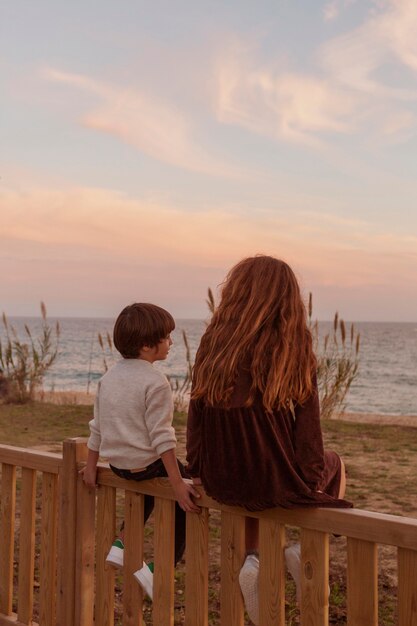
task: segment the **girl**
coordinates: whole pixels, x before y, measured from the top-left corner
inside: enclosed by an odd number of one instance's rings
[[[201,340],[195,362],[187,431],[187,468],[196,483],[201,482],[208,494],[222,503],[244,507],[252,511],[275,507],[350,507],[350,503],[343,500],[345,488],[345,472],[343,463],[337,454],[323,449],[316,375],[316,359],[313,352],[311,334],[307,326],[305,309],[294,273],[286,263],[273,257],[260,255],[240,261],[229,273],[222,287],[221,300]],[[249,616],[256,624],[258,620],[257,583],[259,564],[256,554],[258,546],[258,524],[256,519],[246,518],[246,559],[240,574],[240,584]],[[300,548],[299,544],[286,549],[287,565],[297,584],[297,597],[300,590]]]

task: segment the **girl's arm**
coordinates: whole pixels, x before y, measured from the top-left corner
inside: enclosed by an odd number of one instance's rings
[[[314,377],[314,389],[312,394],[303,406],[298,405],[295,409],[295,451],[297,464],[306,483],[312,490],[317,491],[320,489],[324,465],[324,451],[320,419],[320,412],[319,401],[316,377]]]
[[[187,425],[187,438],[186,442],[187,456],[187,472],[193,477],[200,478],[200,460],[201,438],[201,417],[199,414],[198,406],[195,400],[190,400],[188,412]]]

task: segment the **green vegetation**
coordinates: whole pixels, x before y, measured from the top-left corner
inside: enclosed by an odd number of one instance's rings
[[[49,444],[53,445],[61,442],[68,437],[87,436],[89,431],[87,422],[92,419],[93,406],[73,405],[60,405],[37,402],[31,402],[26,404],[0,404],[0,443],[24,447],[29,447]]]

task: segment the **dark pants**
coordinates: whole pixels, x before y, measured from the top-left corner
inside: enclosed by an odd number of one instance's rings
[[[167,477],[167,473],[164,465],[161,459],[159,459],[140,472],[133,473],[129,470],[121,469],[114,467],[110,465],[111,470],[118,476],[125,479],[139,481],[149,480],[154,478]],[[184,553],[185,549],[186,521],[186,515],[177,502],[175,504],[175,552],[174,559],[175,565],[180,561]],[[146,523],[154,508],[154,496],[144,495],[144,522]],[[177,459],[179,470],[183,478],[189,478],[189,477],[182,463]]]

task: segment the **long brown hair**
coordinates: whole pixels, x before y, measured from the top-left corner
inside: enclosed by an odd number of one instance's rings
[[[306,322],[306,313],[298,283],[293,271],[285,262],[269,256],[259,255],[244,259],[232,268],[224,281],[221,292],[221,300],[201,341],[194,369],[192,399],[202,398],[210,406],[227,406],[232,394],[239,367],[244,362],[249,362],[252,384],[246,405],[252,405],[256,393],[261,392],[265,409],[271,411],[289,406],[293,403],[303,403],[313,392],[313,374],[316,362],[312,347],[312,338]]]

